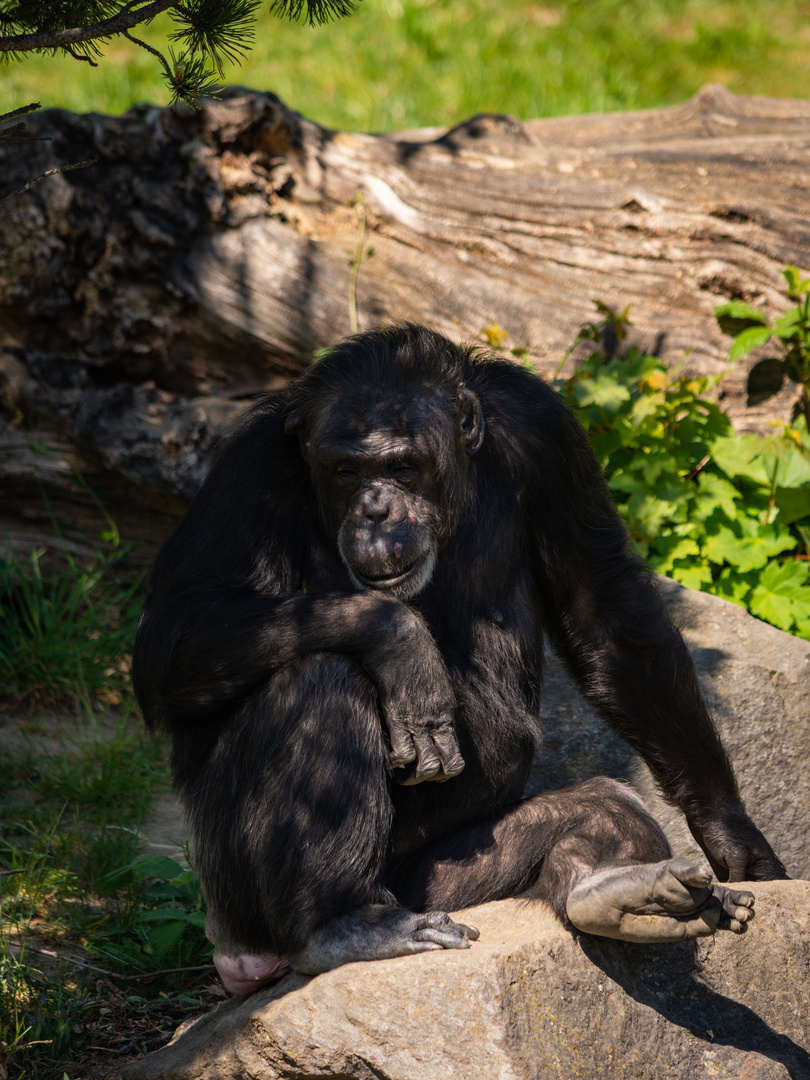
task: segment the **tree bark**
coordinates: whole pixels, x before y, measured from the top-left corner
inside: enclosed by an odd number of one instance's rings
[[[456,127],[374,136],[327,131],[289,110],[274,95],[239,91],[200,110],[143,108],[115,118],[50,111],[28,121],[28,134],[44,140],[0,147],[0,195],[59,163],[97,157],[99,164],[55,177],[0,208],[0,391],[4,414],[0,438],[0,528],[25,545],[48,533],[55,517],[77,544],[104,524],[88,485],[127,537],[143,541],[144,560],[198,487],[215,444],[253,396],[282,385],[311,362],[314,352],[348,334],[350,273],[359,235],[357,196],[362,194],[372,255],[360,265],[356,305],[361,330],[389,321],[422,321],[460,341],[481,338],[482,328],[495,321],[544,375],[552,372],[597,300],[631,312],[634,342],[703,373],[726,366],[729,344],[716,327],[712,307],[732,297],[748,299],[776,315],[786,306],[782,265],[810,266],[810,102],[736,97],[721,87],[708,87],[682,106],[654,111],[519,122],[507,116],[483,115]],[[740,364],[720,386],[736,424],[750,428],[787,409],[790,393],[755,410],[744,408],[748,364]]]

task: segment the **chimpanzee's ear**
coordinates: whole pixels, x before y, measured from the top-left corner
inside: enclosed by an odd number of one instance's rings
[[[284,427],[285,433],[289,435],[299,434],[303,425],[304,417],[303,411],[297,410],[289,415],[286,419]]]
[[[466,451],[470,454],[475,454],[482,444],[484,435],[484,421],[479,400],[473,392],[463,386],[458,389],[458,417]]]

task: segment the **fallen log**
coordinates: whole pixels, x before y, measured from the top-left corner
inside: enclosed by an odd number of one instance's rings
[[[31,545],[59,518],[77,543],[104,522],[87,485],[128,537],[143,541],[145,559],[199,485],[214,446],[252,397],[282,384],[311,363],[314,352],[349,333],[352,266],[356,251],[374,251],[360,266],[356,307],[360,329],[395,320],[423,321],[457,340],[477,339],[488,322],[498,323],[544,375],[552,372],[597,298],[619,310],[630,304],[636,343],[704,373],[725,367],[729,342],[716,327],[712,307],[732,297],[751,300],[775,315],[785,307],[782,265],[810,266],[810,228],[806,216],[810,170],[810,102],[736,97],[721,87],[708,87],[680,107],[642,112],[519,122],[507,116],[482,115],[456,127],[372,136],[327,131],[289,110],[272,94],[238,91],[199,110],[143,108],[117,118],[49,111],[28,121],[33,142],[0,147],[1,195],[63,161],[96,158],[95,166],[59,175],[0,207],[0,501],[0,529]],[[721,391],[737,425],[750,428],[789,411],[790,391],[753,410],[745,407],[745,376],[756,354],[723,382]],[[362,195],[367,230],[360,236],[357,196]]]

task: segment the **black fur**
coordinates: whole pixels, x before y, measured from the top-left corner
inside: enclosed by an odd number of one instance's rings
[[[634,555],[581,426],[551,387],[518,366],[464,349],[425,329],[409,326],[359,336],[339,346],[286,391],[264,399],[224,447],[200,494],[156,560],[134,653],[134,682],[147,722],[171,733],[174,782],[188,805],[203,888],[223,939],[236,948],[296,953],[326,923],[371,904],[440,910],[509,895],[544,896],[562,916],[579,866],[666,858],[666,840],[639,802],[623,786],[604,780],[520,802],[536,747],[544,638],[549,639],[592,704],[645,759],[667,798],[682,809],[720,878],[784,877],[784,869],[742,808],[732,770],[703,703],[683,640],[666,615],[649,572]],[[391,432],[414,441],[431,470],[415,490],[388,479],[347,516],[324,450],[369,435],[383,439]],[[372,588],[358,590],[351,563],[362,556],[389,575],[398,569],[393,543],[417,545],[429,536],[436,565],[428,585],[404,600]],[[445,783],[414,783],[414,764],[396,773],[408,786],[391,781],[387,734],[395,718],[429,742],[434,767],[453,775],[452,715],[465,770]],[[370,520],[378,500],[397,508],[395,525]]]

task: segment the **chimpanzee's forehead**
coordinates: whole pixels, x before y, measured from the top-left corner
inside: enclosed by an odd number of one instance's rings
[[[367,388],[355,388],[352,393],[337,394],[317,412],[312,434],[318,443],[372,443],[388,437],[398,440],[424,441],[436,427],[439,417],[447,414],[447,403],[444,396],[432,388],[410,388],[407,392],[396,389],[372,386]]]

